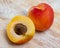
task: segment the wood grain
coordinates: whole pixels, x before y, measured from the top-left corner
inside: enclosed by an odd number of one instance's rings
[[[48,0],[50,1],[46,0],[35,0],[37,1],[33,0],[0,0],[0,48],[60,48],[60,7],[59,8],[58,3],[60,5],[60,4],[59,0]],[[14,15],[27,15],[23,13],[25,13],[24,10],[25,12],[27,8],[33,6],[33,5],[37,5],[38,3],[42,3],[40,2],[44,2],[49,4],[53,7],[54,11],[55,12],[53,26],[52,24],[51,28],[44,32],[40,33],[36,32],[32,40],[25,44],[21,45],[16,45],[10,42],[7,37],[6,34],[6,26],[9,22],[11,19],[12,17],[13,19]],[[55,7],[55,5],[56,5],[56,6]]]

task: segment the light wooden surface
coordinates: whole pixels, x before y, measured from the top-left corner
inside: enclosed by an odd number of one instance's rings
[[[56,0],[51,1],[53,0],[51,0],[47,1],[49,0],[41,0],[43,1],[38,0],[34,1],[36,0],[22,0],[24,1],[20,0],[0,0],[0,48],[60,48],[60,9],[59,4],[60,6],[59,0],[58,1]],[[42,2],[45,2],[50,4],[53,8],[55,13],[54,17],[54,21],[52,26],[51,27],[51,28],[44,32],[40,33],[38,33],[36,32],[32,40],[31,39],[28,43],[21,45],[17,45],[13,44],[7,39],[6,32],[6,26],[13,16],[14,15],[20,14],[21,15],[26,15],[24,11],[28,10],[27,9],[27,8],[37,4]],[[26,10],[25,10],[25,9],[26,9]]]

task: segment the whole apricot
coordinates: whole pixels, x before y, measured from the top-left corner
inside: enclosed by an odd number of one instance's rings
[[[28,13],[28,17],[31,18],[31,19],[34,23],[35,27],[37,31],[44,31],[50,28],[53,22],[54,18],[54,12],[51,6],[45,3],[40,3],[42,4],[39,4],[36,6],[31,7]]]

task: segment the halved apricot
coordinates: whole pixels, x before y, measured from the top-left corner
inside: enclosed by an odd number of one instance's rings
[[[32,39],[32,38],[34,35],[35,31],[35,27],[33,23],[30,18],[29,18],[25,16],[15,16],[10,22],[7,26],[6,32],[7,30],[7,35],[10,41],[17,44],[22,44],[27,42]]]

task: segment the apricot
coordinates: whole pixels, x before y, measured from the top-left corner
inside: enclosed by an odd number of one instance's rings
[[[31,19],[25,16],[15,16],[9,23],[7,26],[6,32],[7,30],[7,35],[10,41],[16,44],[22,44],[27,42],[33,38],[35,31],[35,27]]]
[[[31,19],[34,23],[35,27],[37,31],[44,31],[50,28],[53,22],[54,18],[54,12],[51,6],[45,3],[40,3],[42,4],[39,4],[36,6],[31,7],[28,13],[28,17],[31,18]]]

